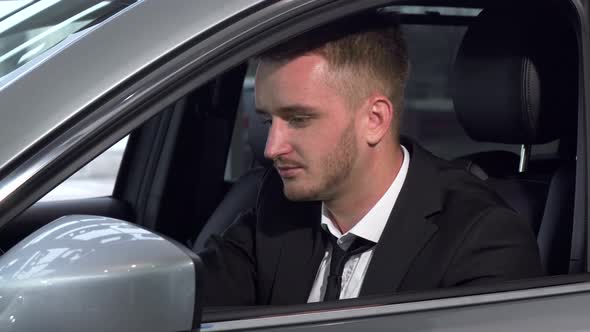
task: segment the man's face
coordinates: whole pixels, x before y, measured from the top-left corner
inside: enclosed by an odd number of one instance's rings
[[[292,200],[330,200],[335,198],[343,191],[350,189],[357,166],[358,143],[355,117],[357,112],[351,109],[350,102],[335,85],[327,83],[334,76],[324,58],[318,55],[311,54],[298,57],[287,62],[262,61],[258,68],[255,88],[256,108],[263,118],[272,122],[265,150],[265,156],[273,161],[283,181],[285,195]]]

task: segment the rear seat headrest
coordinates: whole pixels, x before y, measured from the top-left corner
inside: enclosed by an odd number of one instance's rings
[[[559,138],[565,129],[569,129],[575,122],[577,98],[577,47],[575,34],[565,19],[548,10],[514,9],[508,10],[484,10],[478,17],[476,23],[469,27],[465,35],[456,59],[453,78],[453,98],[457,116],[469,136],[476,140],[512,144],[542,144]]]

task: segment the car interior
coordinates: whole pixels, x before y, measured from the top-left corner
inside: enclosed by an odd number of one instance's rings
[[[383,296],[283,308],[251,308],[237,312],[232,307],[205,312],[204,322],[280,313],[411,301],[587,281],[585,205],[585,158],[580,119],[584,95],[580,77],[580,45],[570,10],[553,1],[526,2],[522,5],[500,1],[449,1],[441,8],[441,2],[409,1],[407,5],[396,5],[383,9],[398,12],[408,42],[411,70],[401,131],[442,158],[447,159],[488,183],[516,211],[529,221],[536,235],[547,277],[486,287],[440,290],[408,294],[387,294]],[[254,114],[253,84],[256,62],[247,61],[190,92],[131,133],[121,161],[112,196],[35,203],[0,231],[0,249],[6,251],[35,230],[64,215],[87,214],[107,216],[133,222],[172,238],[199,252],[211,234],[221,234],[241,212],[255,205],[257,188],[265,168],[270,166],[263,153],[268,128]]]

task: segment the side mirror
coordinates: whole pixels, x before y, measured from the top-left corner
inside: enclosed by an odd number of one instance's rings
[[[104,217],[79,215],[60,218],[43,227],[23,240],[0,258],[0,331],[185,331],[199,328],[201,316],[199,299],[201,262],[197,256],[185,247],[131,223]]]

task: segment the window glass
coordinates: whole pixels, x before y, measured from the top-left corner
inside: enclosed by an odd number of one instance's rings
[[[76,199],[106,196],[112,195],[116,179],[127,143],[129,137],[125,137],[82,168],[43,197],[40,201],[46,201]]]
[[[46,0],[34,1],[25,0],[21,1],[0,1],[0,83],[4,77],[30,61],[37,58],[49,49],[76,33],[115,13],[129,5],[132,1],[74,1]]]

